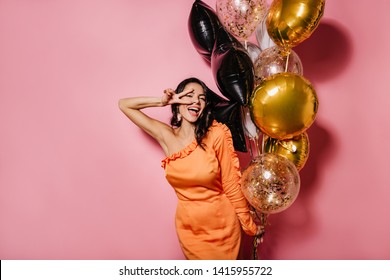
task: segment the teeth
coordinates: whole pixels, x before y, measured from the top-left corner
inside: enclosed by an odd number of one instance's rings
[[[193,110],[191,111],[199,112],[199,108],[188,108],[188,110]]]

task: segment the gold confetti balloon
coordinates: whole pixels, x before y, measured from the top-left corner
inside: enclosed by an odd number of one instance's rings
[[[266,1],[264,0],[216,0],[216,12],[219,19],[222,24],[227,31],[231,34],[238,38],[248,39],[254,31],[261,20],[265,15],[267,10]]]
[[[298,171],[293,163],[281,155],[269,153],[264,153],[257,157],[256,157],[242,173],[241,183],[241,187],[244,195],[250,204],[258,211],[265,214],[274,214],[285,210],[291,206],[298,196],[300,188],[300,179]]]
[[[295,51],[291,50],[287,52],[282,48],[278,46],[274,46],[261,51],[260,53],[254,62],[255,85],[257,85],[265,78],[278,73],[287,72],[295,73],[301,75],[303,74],[303,68],[302,63],[298,55]]]
[[[325,4],[325,0],[274,0],[271,5],[267,16],[266,23],[268,33],[273,42],[278,45],[287,48],[291,48],[299,44],[310,36],[318,26],[319,22],[323,15]]]
[[[259,85],[254,88],[249,102],[251,117],[256,126],[265,134],[273,138],[280,139],[290,139],[306,131],[311,126],[315,119],[318,110],[319,102],[315,90],[309,81],[300,75],[286,72],[276,74],[268,77],[261,81]]]
[[[272,138],[267,135],[263,135],[263,144],[265,153],[272,153],[284,156],[294,163],[299,172],[304,166],[308,158],[310,149],[310,145],[308,135],[306,132],[303,133],[296,136],[291,139],[281,140]]]

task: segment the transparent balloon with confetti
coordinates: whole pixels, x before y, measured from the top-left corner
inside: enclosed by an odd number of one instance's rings
[[[300,179],[298,171],[295,165],[290,160],[283,156],[276,154],[268,153],[264,153],[251,161],[247,168],[242,172],[241,185],[243,193],[250,204],[259,212],[265,214],[271,214],[278,213],[285,210],[290,207],[297,198],[300,188]]]
[[[219,19],[222,24],[228,32],[238,38],[247,40],[255,30],[257,26],[263,18],[266,13],[267,9],[266,2],[265,0],[216,0],[216,12]]]

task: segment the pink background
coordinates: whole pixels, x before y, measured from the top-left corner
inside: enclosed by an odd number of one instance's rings
[[[140,1],[118,0],[0,0],[0,259],[183,259],[174,228],[175,194],[166,181],[159,162],[164,156],[158,145],[127,120],[117,107],[118,98],[143,95],[159,96],[165,87],[175,87],[184,77],[195,76],[205,81],[212,89],[217,90],[210,68],[194,49],[188,35],[187,22],[193,0]],[[390,205],[389,136],[390,104],[388,71],[390,42],[390,1],[327,0],[324,16],[319,27],[310,38],[295,48],[302,61],[305,76],[314,84],[321,103],[316,121],[309,130],[311,150],[308,162],[301,172],[301,191],[295,203],[284,212],[271,215],[264,244],[258,248],[262,259],[390,259]],[[167,107],[147,110],[151,115],[168,122],[170,114]],[[206,1],[208,5],[215,8],[215,1]],[[247,155],[239,154],[244,163]]]

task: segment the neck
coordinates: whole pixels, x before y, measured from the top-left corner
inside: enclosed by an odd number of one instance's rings
[[[185,138],[186,139],[192,140],[195,136],[195,128],[194,124],[187,122],[183,121],[180,127],[178,127],[176,131],[176,135],[183,139]]]

